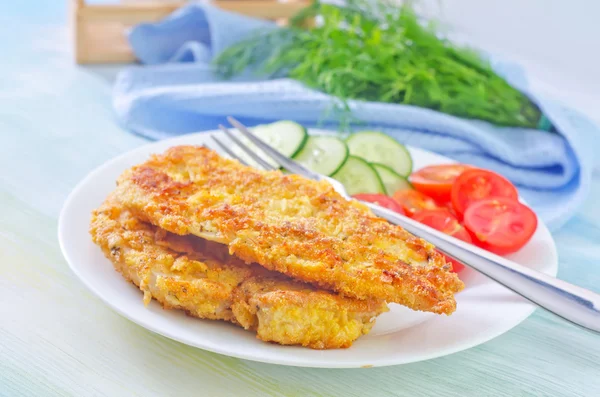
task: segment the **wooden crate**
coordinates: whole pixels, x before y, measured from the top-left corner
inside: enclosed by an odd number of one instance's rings
[[[132,2],[104,5],[98,5],[86,4],[85,0],[71,0],[71,10],[74,39],[74,54],[76,62],[80,64],[113,63],[126,63],[136,61],[126,38],[126,30],[140,23],[157,21],[165,17],[177,9],[189,3],[184,1],[176,2]],[[227,10],[250,16],[283,22],[303,8],[310,4],[310,0],[299,0],[284,2],[280,2],[276,0],[215,0],[211,4]]]

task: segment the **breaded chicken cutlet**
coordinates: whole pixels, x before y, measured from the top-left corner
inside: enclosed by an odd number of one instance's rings
[[[256,332],[259,339],[286,345],[301,345],[317,349],[346,348],[360,336],[368,333],[374,324],[376,316],[387,310],[385,302],[374,300],[364,301],[342,297],[330,292],[316,289],[306,284],[294,281],[283,275],[269,271],[258,265],[248,265],[229,254],[223,245],[206,241],[194,236],[178,236],[138,220],[113,197],[109,197],[101,207],[93,212],[90,230],[94,242],[101,247],[106,256],[123,276],[141,289],[147,304],[153,297],[166,308],[182,309],[191,315],[200,318],[229,321]]]
[[[177,235],[191,234],[228,245],[230,252],[248,263],[255,262],[268,269],[358,299],[376,299],[399,303],[416,310],[450,314],[457,306],[453,295],[465,286],[431,244],[376,216],[365,206],[353,200],[346,200],[325,181],[317,182],[295,175],[285,175],[278,171],[260,171],[222,157],[207,148],[192,146],[176,146],[159,155],[154,155],[146,162],[128,170],[119,178],[116,193],[120,202],[138,217]]]

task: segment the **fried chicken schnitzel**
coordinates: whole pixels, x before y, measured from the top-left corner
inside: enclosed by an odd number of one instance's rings
[[[317,182],[295,175],[285,175],[278,171],[260,171],[222,157],[209,149],[193,146],[176,146],[159,155],[154,155],[146,162],[128,170],[119,178],[116,193],[120,202],[138,217],[173,233],[181,235],[191,234],[228,245],[230,252],[248,263],[257,263],[266,268],[344,295],[360,299],[376,299],[403,304],[413,309],[449,314],[456,309],[454,294],[465,286],[431,244],[376,216],[365,206],[353,200],[349,201],[339,194],[325,181]]]
[[[178,236],[138,220],[113,197],[109,197],[101,207],[93,212],[90,230],[94,242],[100,246],[108,259],[113,262],[115,269],[144,292],[144,300],[147,304],[153,297],[167,309],[173,308],[185,310],[190,315],[201,318],[229,321],[256,332],[259,339],[286,345],[302,345],[317,349],[346,348],[360,336],[368,333],[374,324],[376,316],[387,310],[386,303],[376,300],[364,301],[342,297],[330,292],[316,289],[310,285],[294,281],[283,275],[269,271],[258,265],[245,263],[229,254],[223,245],[206,241],[194,236]]]

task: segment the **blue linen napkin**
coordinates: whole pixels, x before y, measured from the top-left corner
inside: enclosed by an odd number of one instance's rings
[[[294,120],[309,127],[335,128],[335,119],[322,117],[331,108],[332,98],[290,79],[258,80],[249,73],[230,81],[222,81],[214,73],[210,63],[213,57],[229,46],[247,37],[258,28],[276,28],[271,23],[224,11],[209,5],[194,4],[180,9],[161,22],[136,26],[129,34],[129,39],[136,56],[146,65],[130,67],[119,73],[114,90],[114,105],[118,118],[125,128],[153,140],[215,128],[220,123],[227,125],[226,116],[232,115],[249,126],[284,119]],[[516,65],[491,58],[492,66],[514,86],[529,95],[538,105],[561,134],[555,134],[529,129],[496,127],[484,122],[467,120],[430,110],[411,106],[357,101],[349,103],[355,116],[365,123],[359,128],[382,130],[406,144],[437,152],[459,161],[494,170],[504,175],[517,184],[522,195],[552,230],[558,228],[571,217],[588,192],[593,168],[592,142],[600,136],[600,130],[581,114],[551,99],[545,98],[528,89],[525,73]]]

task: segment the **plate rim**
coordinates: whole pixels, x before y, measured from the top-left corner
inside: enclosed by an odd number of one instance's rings
[[[446,348],[438,349],[414,359],[403,360],[401,356],[382,357],[375,363],[365,364],[357,360],[347,361],[339,361],[322,357],[315,363],[311,363],[307,358],[290,358],[285,355],[280,355],[277,359],[266,357],[259,357],[249,354],[240,353],[236,350],[223,348],[218,344],[200,344],[193,340],[169,332],[144,319],[135,317],[104,296],[101,290],[83,275],[79,270],[65,245],[67,216],[73,202],[90,181],[114,164],[138,153],[147,151],[154,146],[162,146],[167,143],[192,138],[196,136],[220,133],[219,129],[199,132],[177,136],[163,140],[149,142],[135,148],[126,151],[109,159],[92,170],[76,184],[61,207],[58,221],[57,234],[60,249],[71,270],[84,285],[105,304],[120,315],[132,322],[157,334],[193,347],[223,355],[256,362],[300,367],[321,368],[347,368],[380,367],[413,363],[424,361],[449,355],[472,348],[496,338],[522,323],[538,308],[531,303],[528,309],[523,311],[522,315],[509,323],[504,323],[492,332],[479,334],[462,343],[457,343]],[[543,273],[556,277],[559,263],[556,244],[552,235],[548,232],[551,242],[552,257],[556,259],[549,270]],[[430,153],[454,162],[445,156],[423,149],[406,145],[412,151]],[[331,130],[310,129],[309,133],[332,134]],[[540,225],[547,230],[547,226],[540,220]]]

